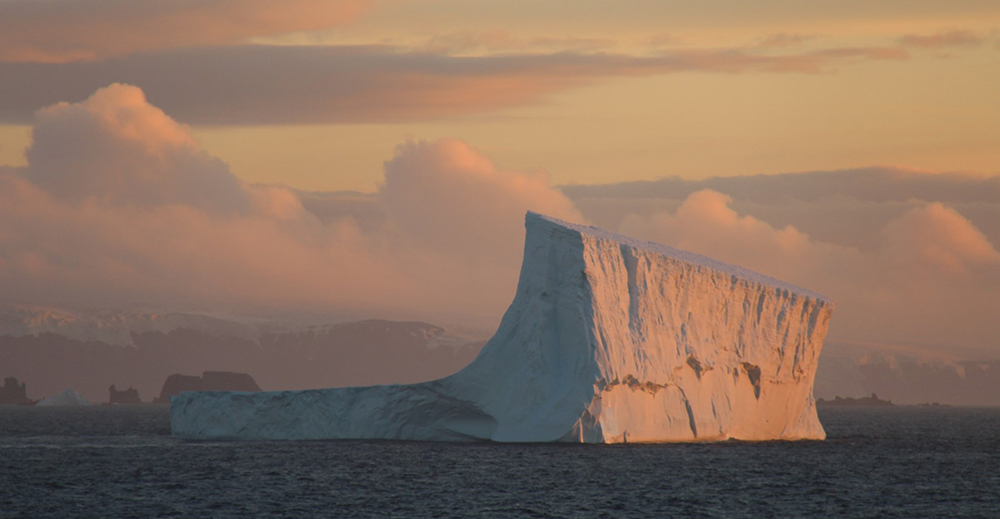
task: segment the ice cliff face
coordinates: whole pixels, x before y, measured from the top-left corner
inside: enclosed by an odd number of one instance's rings
[[[188,438],[275,439],[371,438],[426,440],[489,440],[511,442],[587,442],[802,439],[826,437],[816,414],[812,390],[817,362],[834,305],[825,297],[749,271],[671,248],[529,213],[524,258],[516,295],[496,333],[470,365],[448,378],[420,384],[256,393],[220,392],[184,393],[170,400],[173,435]]]

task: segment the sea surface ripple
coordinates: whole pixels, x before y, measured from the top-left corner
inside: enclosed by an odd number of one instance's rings
[[[819,411],[828,435],[827,441],[669,444],[585,445],[401,442],[393,441],[219,442],[183,441],[170,437],[167,406],[64,408],[0,407],[0,518],[305,517],[383,518],[462,517],[612,518],[625,517],[746,518],[823,517],[881,518],[1000,517],[1000,408],[830,408]]]

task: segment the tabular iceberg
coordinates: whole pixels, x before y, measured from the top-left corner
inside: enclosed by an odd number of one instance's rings
[[[331,439],[364,438],[449,441],[488,440],[507,442],[654,442],[719,440],[822,439],[826,435],[817,417],[812,390],[817,363],[834,305],[821,295],[731,265],[661,245],[528,213],[524,256],[516,295],[494,336],[470,365],[450,377],[425,383],[275,392],[191,392],[170,398],[172,435],[195,439]]]

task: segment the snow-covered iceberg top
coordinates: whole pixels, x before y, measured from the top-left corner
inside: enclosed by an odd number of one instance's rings
[[[591,236],[595,238],[614,242],[695,265],[699,265],[719,272],[736,276],[749,282],[756,283],[790,291],[804,296],[826,301],[830,301],[826,296],[751,270],[695,253],[674,248],[657,242],[641,240],[597,227],[570,223],[550,216],[528,211],[526,217],[526,225],[531,227],[533,219]]]
[[[171,399],[172,434],[185,438],[248,439],[309,439],[370,438],[425,440],[487,440],[513,442],[587,442],[818,439],[826,436],[816,414],[812,388],[821,347],[834,306],[822,296],[735,266],[671,248],[528,212],[524,256],[516,294],[496,333],[470,365],[445,379],[418,384],[257,393],[223,392],[184,393]]]

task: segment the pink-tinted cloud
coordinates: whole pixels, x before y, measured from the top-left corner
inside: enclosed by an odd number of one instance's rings
[[[188,206],[120,207],[103,205],[94,200],[74,206],[53,198],[23,178],[5,176],[0,197],[0,258],[0,277],[5,287],[4,301],[126,307],[135,304],[220,311],[249,310],[265,308],[307,308],[323,306],[332,311],[347,308],[370,309],[394,295],[406,294],[413,288],[377,255],[370,252],[365,241],[351,226],[321,228],[304,221],[283,221],[265,214],[221,217]]]
[[[0,282],[3,302],[127,306],[135,304],[218,311],[307,310],[343,315],[424,318],[459,315],[474,321],[497,319],[514,287],[523,237],[522,218],[527,209],[580,219],[569,201],[541,177],[498,169],[485,157],[460,141],[410,142],[400,146],[388,166],[383,190],[366,198],[378,204],[386,219],[362,222],[349,211],[320,218],[306,209],[301,196],[285,188],[244,184],[230,174],[226,165],[204,153],[187,130],[147,102],[137,87],[113,84],[80,103],[55,105],[40,112],[27,167],[0,169]]]
[[[784,33],[776,33],[768,36],[762,39],[756,46],[763,48],[784,48],[800,46],[807,42],[816,38],[816,35],[806,34]]]
[[[805,270],[820,257],[837,254],[839,247],[823,245],[821,251],[816,250],[809,236],[790,225],[780,229],[749,215],[740,215],[731,208],[732,197],[710,190],[703,190],[690,194],[674,212],[658,212],[645,217],[633,214],[625,218],[620,227],[623,233],[668,244],[736,264],[816,290],[821,289],[812,280],[802,278]]]
[[[884,244],[884,237],[880,231],[891,221],[907,211],[931,202],[939,202],[957,210],[995,243],[1000,243],[1000,176],[987,177],[957,173],[920,171],[895,167],[872,167],[846,170],[820,171],[748,176],[718,177],[700,180],[674,178],[601,185],[578,185],[561,187],[591,222],[615,229],[626,215],[634,214],[645,217],[657,212],[674,211],[690,194],[703,189],[710,189],[733,197],[732,207],[742,214],[749,214],[777,228],[792,225],[819,241],[854,247],[869,252]]]
[[[909,34],[904,36],[899,39],[900,44],[906,46],[923,49],[937,49],[951,47],[962,47],[973,48],[981,46],[985,38],[976,32],[968,30],[954,30],[956,31],[942,32],[926,35]]]
[[[542,212],[571,221],[582,222],[583,218],[564,194],[552,188],[547,178],[540,174],[530,175],[498,169],[490,160],[461,141],[446,139],[434,142],[408,142],[397,147],[395,157],[385,164],[385,181],[377,193],[386,208],[387,215],[403,235],[449,255],[469,255],[483,261],[509,265],[517,263],[521,251],[510,245],[519,243],[523,237],[522,219],[526,210]]]
[[[650,57],[600,53],[558,53],[465,57],[385,47],[277,46],[248,45],[138,54],[94,62],[59,64],[23,63],[0,63],[0,123],[30,123],[35,109],[68,99],[77,101],[109,83],[124,82],[140,86],[155,104],[187,124],[271,124],[390,122],[420,120],[491,111],[506,107],[537,103],[550,94],[611,77],[700,72],[705,73],[820,73],[837,66],[861,60],[906,59],[906,51],[898,47],[836,48],[799,53],[761,54],[749,49],[677,50]]]
[[[981,267],[1000,267],[1000,254],[986,236],[956,211],[938,202],[934,202],[911,210],[888,224],[885,228],[888,252],[895,257],[897,262],[906,262],[922,268],[923,274],[938,275],[967,275]]]
[[[465,31],[437,34],[428,39],[423,48],[427,52],[454,54],[468,53],[553,52],[592,52],[611,47],[616,43],[612,40],[595,38],[539,36],[533,37],[521,37],[504,30],[494,30],[490,31]]]
[[[250,202],[238,180],[223,162],[205,153],[186,129],[157,108],[147,103],[142,90],[132,86],[115,84],[98,91],[85,101],[77,104],[59,103],[39,111],[32,133],[32,144],[25,154],[31,165],[28,179],[54,196],[75,202],[93,197],[104,203],[124,205],[156,205],[181,204],[224,213],[245,213]]]
[[[280,2],[265,0],[180,0],[158,1],[108,0],[7,0],[0,3],[0,61],[53,63],[96,59],[150,50],[228,44],[254,37],[326,28],[349,21],[371,2],[367,0],[288,0]]]

